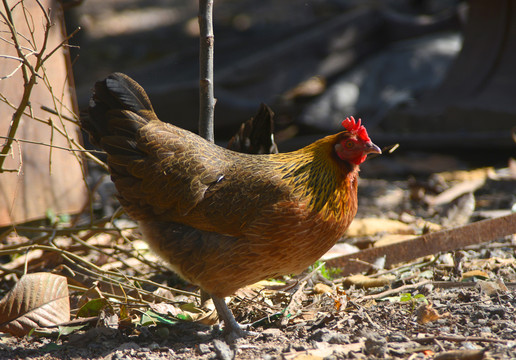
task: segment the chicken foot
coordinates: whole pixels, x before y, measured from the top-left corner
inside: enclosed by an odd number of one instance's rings
[[[214,295],[210,295],[217,311],[220,320],[224,321],[224,333],[226,338],[228,342],[232,342],[239,338],[255,334],[255,333],[248,331],[244,330],[242,326],[237,322],[227,305],[224,298],[220,298]]]

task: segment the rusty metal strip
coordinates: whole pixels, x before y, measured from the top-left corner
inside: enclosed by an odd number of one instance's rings
[[[467,246],[487,242],[509,235],[516,234],[516,213],[501,217],[480,221],[455,228],[427,234],[405,241],[381,247],[368,249],[352,254],[347,255],[332,259],[326,261],[327,266],[336,267],[343,269],[341,275],[344,276],[369,270],[372,264],[379,258],[385,256],[385,267],[387,268],[395,264],[405,262],[429,255],[463,248]]]

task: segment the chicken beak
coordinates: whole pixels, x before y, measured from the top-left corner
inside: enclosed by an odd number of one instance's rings
[[[380,148],[378,146],[371,142],[367,142],[365,145],[365,147],[363,153],[366,154],[381,154],[382,152]]]

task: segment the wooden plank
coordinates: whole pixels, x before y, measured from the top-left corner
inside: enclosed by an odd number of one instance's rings
[[[82,179],[82,167],[72,153],[39,145],[19,142],[15,142],[11,152],[4,164],[4,168],[16,171],[0,173],[0,226],[43,218],[48,208],[57,213],[74,213],[80,211],[87,199],[86,188]],[[51,115],[39,108],[43,105],[53,109],[56,103],[64,115],[73,117],[70,110],[74,109],[71,85],[68,81],[66,51],[60,49],[45,64],[45,72],[57,98],[55,103],[43,79],[38,79],[30,99],[34,116],[54,122],[61,128],[65,127],[70,137],[77,141],[80,136],[77,125],[66,121],[62,124],[57,116]],[[16,134],[16,138],[29,140],[68,148],[68,140],[45,124],[36,121],[28,116],[24,116]],[[52,26],[47,49],[48,53],[63,41],[62,14],[57,3],[51,0],[41,0],[41,8],[52,9]],[[0,93],[15,105],[19,104],[23,91],[23,77],[20,69],[14,75],[0,82]],[[35,1],[23,2],[33,20],[34,36],[38,52],[42,45],[44,29],[41,9]],[[21,3],[13,0],[8,2],[11,6],[17,4],[12,13],[17,31],[27,39],[31,37]],[[8,134],[12,117],[15,110],[3,102],[0,102],[0,135],[4,136]],[[6,76],[15,70],[20,62],[3,58],[0,62],[0,77]],[[3,40],[0,44],[0,54],[4,55],[17,56],[14,46]],[[0,22],[0,30],[4,39],[11,40],[7,26]],[[30,48],[30,44],[23,40],[23,48]],[[35,56],[31,55],[28,60],[34,61]],[[5,13],[3,5],[0,10]],[[2,145],[6,140],[0,139]]]
[[[509,235],[516,234],[516,214],[511,214],[502,217],[480,221],[459,227],[427,234],[405,241],[381,247],[368,249],[355,253],[332,259],[326,261],[327,266],[340,268],[342,271],[341,275],[346,276],[350,274],[362,272],[369,270],[374,262],[381,257],[385,257],[385,267],[387,268],[395,264],[410,261],[422,257],[442,252],[451,251],[463,248],[470,245],[478,244],[494,240]]]

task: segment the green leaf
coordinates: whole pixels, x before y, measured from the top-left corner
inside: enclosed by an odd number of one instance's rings
[[[153,317],[148,315],[148,314],[145,313],[141,316],[140,321],[140,325],[143,326],[147,326],[156,325],[157,323],[157,322]]]
[[[59,218],[59,223],[69,223],[71,218],[69,214],[61,214],[57,217]]]
[[[78,314],[77,312],[77,317],[88,317],[97,316],[100,314],[101,310],[105,308],[108,304],[108,300],[104,298],[96,298],[98,299],[93,299],[89,301],[79,309]]]
[[[414,300],[428,304],[428,300],[426,299],[425,295],[421,294],[417,294],[416,296],[415,294]]]
[[[64,347],[64,345],[59,345],[55,343],[52,342],[52,343],[47,344],[40,348],[42,350],[45,352],[57,351],[58,350]]]
[[[177,319],[185,321],[193,321],[192,317],[188,314],[177,314],[176,317]]]
[[[83,325],[71,326],[58,326],[59,333],[59,337],[63,335],[64,336],[68,335],[83,328],[87,326],[86,324],[81,324]]]
[[[403,302],[407,302],[412,301],[412,295],[409,293],[404,293],[400,295],[400,301]]]
[[[432,270],[428,270],[421,272],[419,275],[419,277],[429,279],[433,279],[434,277],[434,271]]]
[[[55,225],[58,221],[58,219],[56,214],[53,209],[49,208],[45,211],[45,216],[48,221],[51,225]]]
[[[166,316],[161,315],[157,313],[152,310],[147,310],[142,316],[140,320],[140,325],[145,326],[153,325],[157,325],[159,323],[168,325],[172,325],[177,323],[177,321],[173,319]]]
[[[190,303],[186,303],[180,304],[179,308],[184,311],[187,311],[193,313],[202,313],[203,311],[198,308],[195,303],[191,302]]]

